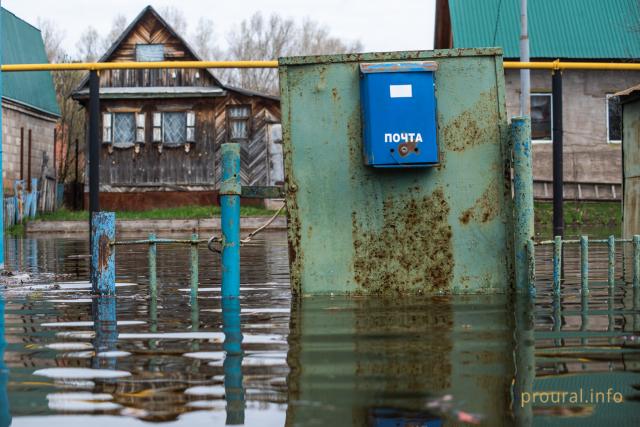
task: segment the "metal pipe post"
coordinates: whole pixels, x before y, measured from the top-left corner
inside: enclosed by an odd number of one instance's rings
[[[528,276],[529,290],[530,294],[534,295],[536,291],[535,284],[535,278],[536,274],[535,267],[535,248],[533,240],[527,240],[528,272]]]
[[[511,124],[511,136],[513,140],[514,197],[515,215],[515,240],[516,288],[517,292],[530,292],[528,280],[529,272],[527,250],[528,241],[533,240],[534,228],[533,185],[531,139],[530,117],[513,117]]]
[[[91,223],[94,213],[99,211],[99,157],[100,153],[99,128],[100,102],[99,97],[99,77],[97,71],[90,71],[89,78],[89,90],[90,94],[89,103],[89,136],[88,140],[89,146],[89,203],[90,225],[90,231],[92,228]]]
[[[190,264],[191,294],[191,298],[192,302],[197,300],[198,289],[199,283],[199,270],[198,265],[199,261],[198,252],[198,234],[192,234],[192,239],[193,243],[191,244],[190,253]]]
[[[115,246],[112,244],[115,239],[115,213],[111,212],[96,212],[92,214],[91,259],[91,277],[93,293],[99,295],[115,295]]]
[[[562,248],[563,242],[561,236],[555,236],[554,243],[553,266],[553,289],[555,295],[560,295],[561,289],[562,267],[562,255],[563,251]]]
[[[638,287],[640,283],[640,235],[634,235],[633,238],[633,287]]]
[[[554,236],[564,236],[563,197],[563,129],[562,106],[562,73],[557,69],[552,76],[552,131],[553,171],[553,230]]]
[[[527,0],[520,0],[520,4],[521,8],[520,13],[520,42],[519,46],[520,62],[530,62],[530,55],[528,29],[528,21]],[[520,96],[520,116],[530,116],[530,69],[521,69],[520,74],[521,93]]]
[[[220,187],[221,220],[222,236],[222,288],[221,293],[223,298],[230,297],[239,297],[240,279],[240,196],[241,192],[240,173],[240,145],[236,143],[221,144],[222,170],[222,179]]]
[[[148,254],[149,272],[149,280],[150,292],[152,296],[157,293],[157,264],[156,260],[157,252],[156,236],[155,233],[149,233],[149,250]]]
[[[608,286],[613,287],[615,283],[615,235],[610,235],[608,239]]]
[[[1,178],[4,176],[3,161],[3,152],[2,148],[3,144],[3,133],[1,107],[0,108],[0,202],[2,205],[0,209],[0,270],[4,270],[5,264],[5,257],[4,212],[4,180]],[[0,102],[2,99],[3,94],[2,91],[2,73],[0,70]],[[0,43],[0,67],[2,64],[2,43]],[[0,34],[2,30],[1,18],[0,21]]]
[[[589,255],[588,236],[580,236],[580,244],[581,266],[581,282],[582,294],[587,295],[589,292]]]

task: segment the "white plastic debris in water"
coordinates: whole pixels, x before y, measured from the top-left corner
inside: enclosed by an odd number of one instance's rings
[[[271,366],[286,365],[286,358],[269,357],[253,356],[248,356],[243,358],[242,363],[243,366]]]
[[[212,360],[217,360],[222,359],[226,356],[224,351],[218,351],[216,352],[192,352],[183,354],[184,357],[199,359]]]
[[[196,386],[188,388],[183,393],[187,395],[206,396],[225,396],[225,390],[224,386]]]
[[[52,393],[47,395],[46,398],[49,400],[83,400],[102,401],[106,401],[113,400],[113,395],[106,393],[76,392],[68,392],[66,393]]]
[[[185,406],[187,407],[199,409],[222,410],[226,409],[226,402],[219,400],[198,400],[196,401],[187,402]]]
[[[96,357],[109,358],[113,358],[126,357],[131,355],[131,353],[126,351],[117,351],[113,350],[115,351],[109,351],[99,352]]]
[[[90,390],[94,389],[95,385],[93,381],[88,380],[66,379],[55,379],[54,383],[56,387],[66,389],[86,389]]]
[[[82,351],[78,352],[73,352],[63,353],[62,356],[64,358],[76,358],[85,359],[93,357],[96,353],[93,351]]]
[[[119,378],[131,376],[131,373],[126,371],[102,369],[78,368],[46,368],[44,369],[36,370],[33,375],[46,377],[56,379],[104,379]]]
[[[49,349],[57,350],[62,351],[73,351],[86,350],[93,349],[93,345],[91,343],[81,342],[61,342],[57,343],[51,343],[44,346]]]

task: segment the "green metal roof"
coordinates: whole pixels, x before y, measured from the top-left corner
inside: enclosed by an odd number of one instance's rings
[[[640,59],[640,2],[635,0],[528,0],[528,28],[530,40],[530,58],[550,58],[636,60]],[[449,0],[450,13],[454,48],[503,46],[505,58],[519,58],[520,8],[520,0]]]
[[[37,110],[57,116],[61,115],[57,100],[51,72],[42,71],[38,72],[7,72],[2,74],[2,97],[16,102]],[[3,8],[1,12],[2,26],[1,37],[2,49],[0,61],[4,64],[33,63],[48,63],[40,30],[29,24]]]

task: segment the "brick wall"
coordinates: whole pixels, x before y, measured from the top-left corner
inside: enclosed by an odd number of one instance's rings
[[[31,178],[40,178],[44,159],[46,163],[45,174],[53,177],[54,170],[53,166],[54,130],[56,123],[55,119],[38,114],[9,102],[2,101],[2,128],[3,136],[2,140],[3,158],[2,162],[3,172],[3,183],[5,195],[13,195],[13,184],[15,179],[20,179],[20,140],[21,128],[24,128],[24,179],[28,180],[28,133],[30,129],[32,133],[31,166]]]

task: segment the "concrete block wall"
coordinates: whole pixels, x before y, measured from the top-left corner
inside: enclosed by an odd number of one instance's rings
[[[2,128],[3,136],[2,140],[3,158],[2,162],[3,172],[3,184],[5,195],[13,195],[13,184],[16,179],[20,179],[20,138],[21,128],[24,128],[24,179],[28,179],[28,131],[31,130],[32,134],[31,167],[31,178],[40,178],[44,156],[48,159],[45,173],[51,177],[54,170],[53,159],[55,119],[34,113],[13,104],[2,102]]]
[[[622,180],[621,145],[607,143],[607,109],[606,96],[640,83],[640,74],[629,71],[608,71],[568,70],[563,72],[563,76],[564,180],[574,182],[590,182],[620,184]],[[534,180],[548,181],[552,180],[552,143],[534,143],[533,156]],[[509,117],[519,114],[520,83],[518,70],[505,70],[507,111]],[[551,93],[551,72],[547,70],[531,70],[531,93]]]

